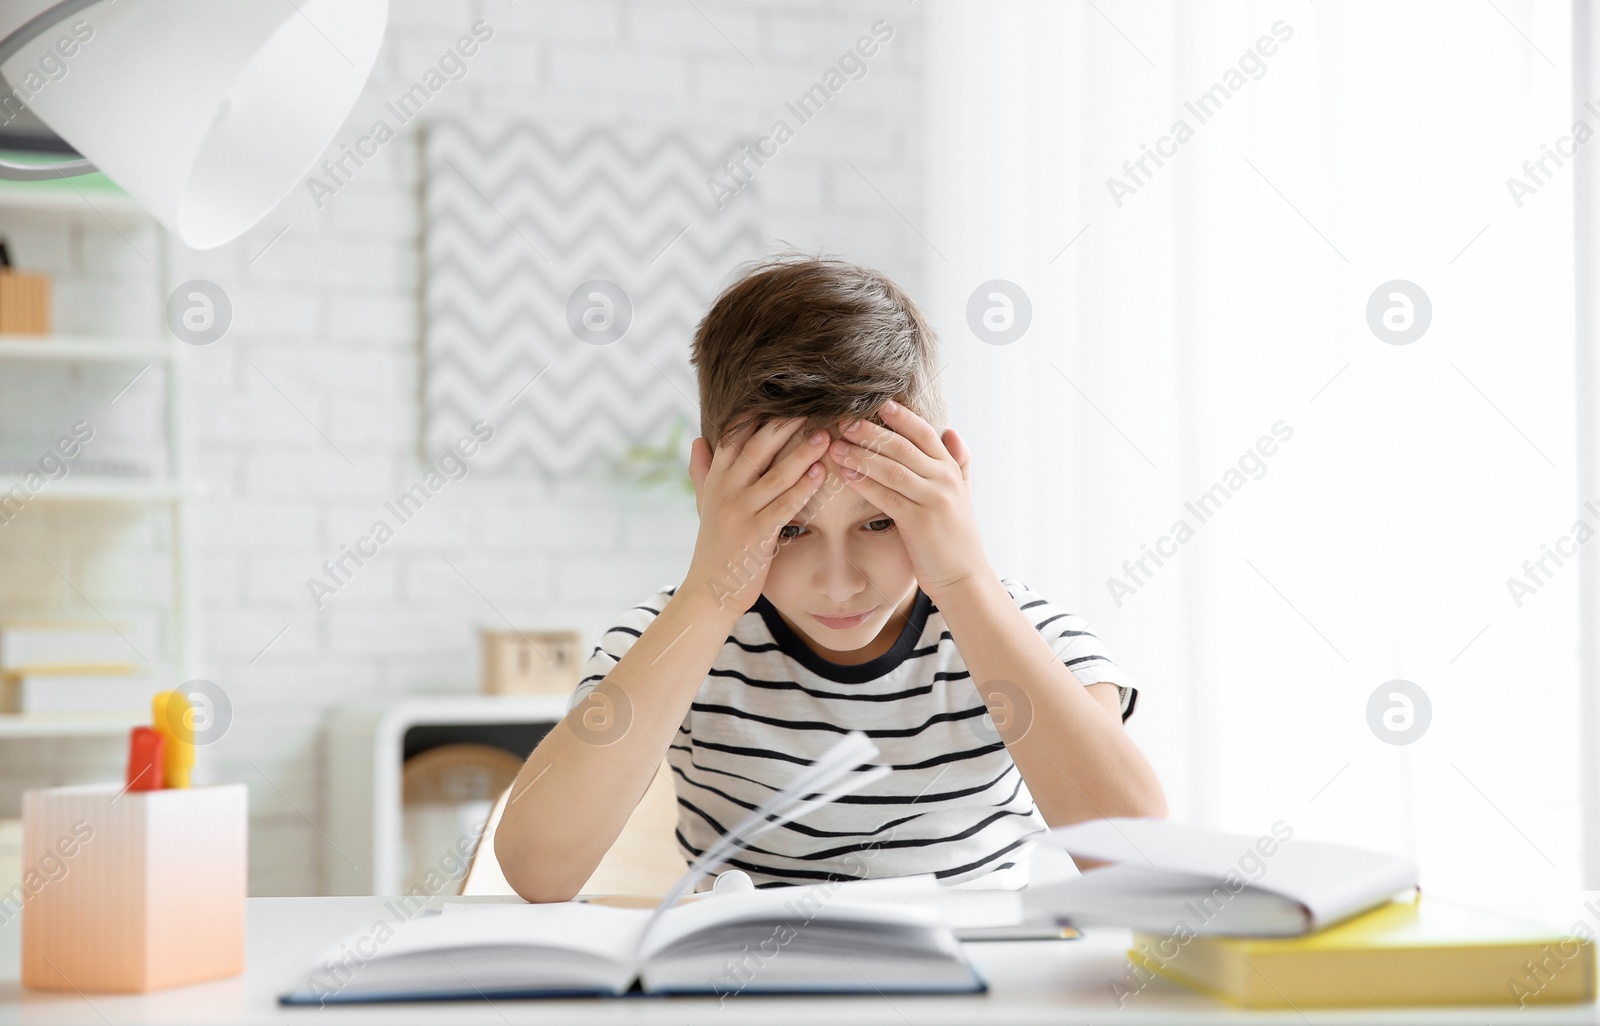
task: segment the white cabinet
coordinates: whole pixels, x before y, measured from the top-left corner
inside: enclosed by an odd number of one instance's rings
[[[333,850],[325,856],[327,893],[350,895],[394,895],[402,892],[402,768],[406,758],[439,746],[463,742],[496,745],[524,759],[548,730],[566,714],[567,695],[512,697],[466,695],[381,701],[336,707],[330,712],[324,735],[322,831]],[[456,893],[457,877],[447,893]]]

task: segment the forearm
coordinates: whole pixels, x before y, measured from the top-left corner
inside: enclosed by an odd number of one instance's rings
[[[940,594],[936,601],[975,684],[1047,824],[1053,827],[1091,819],[1118,816],[1165,816],[1165,800],[1156,774],[1115,715],[1099,704],[1061,661],[993,574],[984,572]]]
[[[509,884],[529,901],[564,901],[576,894],[613,843],[654,776],[708,670],[739,614],[720,608],[704,588],[684,584],[586,700],[573,708],[542,740],[518,774],[495,837],[494,851]]]

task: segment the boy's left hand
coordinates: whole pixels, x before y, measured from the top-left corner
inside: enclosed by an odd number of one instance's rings
[[[913,571],[922,589],[938,604],[940,593],[967,580],[976,580],[989,571],[972,506],[968,469],[971,453],[952,428],[939,435],[926,420],[899,404],[888,400],[878,411],[888,428],[864,419],[829,446],[828,455],[841,467],[841,475],[856,492],[895,520],[911,559]]]

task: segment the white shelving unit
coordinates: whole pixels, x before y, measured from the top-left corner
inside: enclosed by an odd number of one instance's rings
[[[131,197],[119,190],[114,191],[99,187],[86,188],[63,181],[59,183],[46,181],[41,183],[7,183],[3,186],[4,198],[0,202],[0,209],[56,211],[139,220],[149,216]]]
[[[0,333],[0,360],[63,360],[117,362],[139,362],[175,361],[178,343],[156,342],[129,342],[114,336],[85,336],[63,335],[38,336]],[[0,210],[6,206],[0,199]]]
[[[509,696],[464,695],[363,702],[330,709],[324,736],[324,796],[322,833],[335,850],[326,861],[328,893],[350,895],[388,895],[401,893],[402,805],[402,776],[409,732],[454,727],[452,741],[479,740],[470,735],[474,728],[518,727],[540,736],[564,717],[567,695]]]
[[[190,447],[185,412],[185,347],[159,322],[125,335],[0,335],[0,373],[13,361],[143,365],[161,364],[165,370],[164,436],[166,441],[166,476],[154,478],[72,474],[33,495],[31,501],[41,503],[149,503],[163,506],[171,524],[172,605],[168,612],[172,640],[171,665],[176,675],[174,684],[191,678],[196,663],[189,502],[196,492],[189,478]],[[125,193],[104,188],[52,182],[0,184],[0,218],[8,211],[34,211],[67,217],[153,225],[158,243],[155,287],[160,291],[157,309],[165,311],[165,298],[173,286],[170,238],[166,230]],[[95,713],[76,715],[0,714],[0,739],[108,735],[126,736],[127,730],[144,719]],[[20,476],[0,475],[0,493],[22,482]]]
[[[96,712],[73,714],[41,713],[7,714],[0,716],[0,739],[113,736],[119,739],[126,738],[132,726],[148,724],[149,718],[147,714],[102,713]]]

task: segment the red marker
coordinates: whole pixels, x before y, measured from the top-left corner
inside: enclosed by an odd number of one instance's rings
[[[164,786],[164,738],[159,732],[149,726],[135,726],[131,731],[129,756],[126,779],[126,789],[133,791],[161,790]]]

